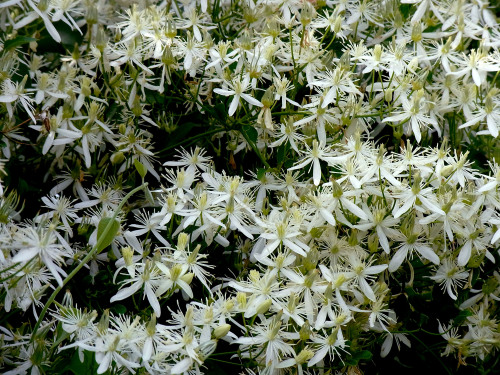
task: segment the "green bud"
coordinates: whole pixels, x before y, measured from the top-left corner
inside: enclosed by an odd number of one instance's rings
[[[177,250],[181,251],[185,251],[186,248],[189,242],[189,235],[186,233],[183,232],[179,234],[177,244]]]
[[[105,309],[98,324],[97,325],[97,330],[100,336],[101,335],[102,336],[108,333],[109,323],[109,309]]]
[[[167,21],[165,35],[167,38],[174,39],[177,34],[177,29],[174,21],[170,19],[168,20]],[[169,49],[168,47],[167,49]]]
[[[146,332],[148,336],[153,337],[156,332],[156,315],[157,314],[153,313],[151,319],[146,326]]]
[[[110,159],[112,164],[114,165],[122,163],[125,159],[125,156],[123,152],[119,151],[112,154]]]
[[[315,15],[315,10],[311,3],[307,1],[303,3],[303,5],[302,9],[300,13],[300,21],[303,26],[306,26],[311,23],[311,22]]]
[[[270,86],[265,92],[261,100],[261,101],[264,106],[264,107],[271,108],[274,103],[274,93],[273,86]]]
[[[301,341],[305,341],[309,340],[310,336],[311,336],[312,332],[310,325],[308,321],[306,321],[302,326],[299,332],[300,339]]]
[[[213,334],[216,339],[220,339],[226,336],[230,330],[231,329],[231,325],[229,324],[223,324],[214,329]]]
[[[143,112],[142,105],[140,99],[141,98],[137,95],[133,101],[132,108],[132,113],[137,117],[141,116]]]
[[[378,251],[379,244],[378,235],[375,233],[373,233],[368,236],[368,248],[371,253],[374,253]]]
[[[182,280],[189,285],[192,281],[194,277],[194,273],[190,272],[188,273],[187,273],[182,276],[181,275],[181,280]]]
[[[128,267],[132,265],[133,263],[133,256],[134,252],[131,248],[131,247],[128,246],[121,249],[122,256],[123,256],[126,267]]]
[[[95,39],[95,45],[98,50],[102,53],[104,50],[106,46],[108,41],[108,37],[102,25],[99,25],[97,31]]]
[[[271,299],[267,299],[261,303],[260,304],[257,308],[256,313],[259,314],[263,314],[267,312],[271,306],[272,305],[272,301]]]
[[[89,27],[90,27],[98,22],[98,10],[96,6],[91,3],[87,6],[85,17],[85,19]]]
[[[236,296],[236,300],[238,304],[238,308],[242,310],[245,310],[247,305],[247,298],[246,293],[242,292],[238,292]]]
[[[298,354],[296,358],[296,362],[299,366],[310,360],[314,355],[314,352],[309,349],[305,348]]]

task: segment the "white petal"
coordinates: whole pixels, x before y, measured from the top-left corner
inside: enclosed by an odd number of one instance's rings
[[[360,288],[367,298],[371,300],[372,301],[376,301],[376,299],[375,295],[373,291],[369,285],[364,278],[360,278],[359,280],[359,284]]]
[[[439,257],[437,255],[430,247],[424,246],[418,246],[416,249],[424,258],[429,260],[433,263],[437,265],[440,263]]]
[[[405,259],[407,255],[408,251],[408,247],[404,246],[398,250],[394,255],[389,264],[388,268],[389,272],[393,272],[397,270]]]
[[[284,241],[283,239],[283,244],[290,248],[290,249],[296,253],[305,257],[307,255],[303,249],[291,241],[287,239],[285,239]]]
[[[381,358],[385,358],[389,353],[392,347],[393,341],[393,335],[389,333],[386,337],[382,345],[380,354]]]
[[[235,113],[239,103],[239,96],[237,95],[235,95],[230,105],[230,107],[228,113],[229,116],[233,116],[234,112]]]
[[[215,88],[214,91],[215,92],[221,95],[226,96],[231,96],[235,94],[235,91],[231,90],[226,90],[218,88]]]
[[[263,107],[263,104],[259,101],[251,96],[247,94],[242,93],[241,96],[244,99],[251,104],[259,107]]]
[[[394,214],[394,218],[396,219],[398,218],[407,211],[408,211],[415,201],[415,197],[411,198],[406,200],[406,201],[401,208],[398,209]]]
[[[111,303],[120,300],[122,300],[129,297],[138,291],[142,286],[142,282],[137,282],[126,288],[124,288],[118,291],[110,300]]]
[[[319,184],[321,180],[321,169],[320,165],[319,160],[315,158],[313,161],[313,179],[314,183],[316,186],[319,185]]]
[[[320,211],[321,216],[331,225],[334,226],[336,225],[336,222],[334,217],[331,212],[330,212],[324,208],[321,208]]]
[[[471,254],[472,246],[471,241],[467,241],[463,246],[461,250],[457,259],[457,264],[460,266],[465,266],[468,262],[470,258]]]
[[[40,251],[41,250],[35,247],[30,248],[24,249],[20,251],[12,258],[12,262],[15,263],[22,262],[26,262],[30,260],[34,257],[39,254]]]
[[[143,361],[148,361],[151,357],[153,350],[153,345],[152,338],[150,337],[148,337],[145,341],[143,349],[143,353],[142,357]]]
[[[367,220],[368,220],[368,217],[364,211],[348,199],[343,197],[340,198],[342,203],[349,211],[357,216],[362,219]]]
[[[145,286],[145,290],[147,298],[157,317],[160,317],[161,313],[161,308],[159,302],[152,289],[151,286],[146,283]]]

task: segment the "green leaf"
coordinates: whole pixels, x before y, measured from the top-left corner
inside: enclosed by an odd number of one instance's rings
[[[113,306],[112,305],[111,310],[114,312],[118,314],[125,314],[127,311],[126,307],[124,305],[120,304],[117,304]]]
[[[469,316],[473,315],[472,311],[468,310],[461,310],[458,314],[453,320],[453,322],[454,326],[458,326],[462,325]]]
[[[147,189],[146,187],[144,192],[147,200],[150,204],[154,205],[155,203],[153,196],[151,192],[148,188]]]
[[[265,168],[259,168],[257,174],[257,179],[262,180],[263,177],[265,176],[266,170]]]
[[[95,360],[95,353],[88,351],[83,351],[83,362],[81,362],[79,356],[79,351],[75,350],[70,362],[66,368],[66,370],[71,372],[72,374],[79,375],[84,375],[89,374],[87,375],[95,374],[97,370],[97,364]],[[104,374],[111,374],[108,369]]]
[[[135,159],[134,162],[135,167],[142,179],[146,176],[147,172],[147,170],[146,168],[139,160]]]
[[[32,42],[37,41],[37,39],[32,37],[23,36],[19,36],[15,38],[10,40],[5,41],[4,45],[4,49],[8,51],[16,48],[21,46],[22,45]]]
[[[288,158],[287,160],[286,158],[284,165],[283,164],[283,169],[287,169],[292,167],[294,163],[294,159],[292,158]]]
[[[345,362],[352,366],[359,364],[357,363],[363,360],[367,361],[371,359],[373,355],[372,354],[371,352],[367,350],[362,350],[364,351],[357,352],[353,354],[350,358],[347,358]]]
[[[97,232],[97,252],[99,253],[105,248],[111,244],[117,233],[120,227],[118,220],[108,217],[103,217],[100,221],[98,225]],[[106,228],[110,225],[107,231]]]
[[[286,160],[286,155],[288,151],[290,148],[290,146],[288,142],[285,142],[285,143],[279,146],[278,149],[277,156],[277,160],[280,165],[283,164]]]
[[[258,133],[256,129],[252,126],[248,125],[244,125],[242,128],[242,130],[254,144],[257,142],[258,137]]]

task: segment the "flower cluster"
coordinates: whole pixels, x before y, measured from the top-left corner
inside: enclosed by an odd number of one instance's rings
[[[320,373],[326,369],[352,373],[394,354],[394,341],[401,355],[438,338],[443,360],[481,367],[493,363],[500,347],[498,319],[500,242],[500,95],[499,8],[485,1],[387,0],[250,0],[152,1],[9,0],[0,5],[0,203],[0,367],[7,374],[77,371],[79,366],[101,373],[199,374],[222,366],[243,369],[249,374]]]

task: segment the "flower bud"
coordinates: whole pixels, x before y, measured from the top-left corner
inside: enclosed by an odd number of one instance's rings
[[[98,11],[97,7],[90,3],[86,10],[85,17],[85,19],[89,27],[91,27],[98,22]]]
[[[104,50],[106,46],[108,41],[108,37],[104,29],[101,25],[99,25],[97,31],[95,38],[95,47],[102,53]]]
[[[447,165],[441,169],[441,173],[440,173],[442,177],[447,177],[451,175],[454,171],[455,170],[455,166],[451,165]]]
[[[223,324],[214,329],[213,334],[213,335],[216,339],[220,339],[226,336],[230,330],[231,329],[231,325],[229,324]]]
[[[187,273],[182,276],[181,275],[181,280],[182,280],[188,284],[188,285],[191,284],[192,281],[194,276],[194,273],[190,272],[191,273]]]
[[[373,233],[368,236],[368,248],[371,253],[374,253],[378,251],[378,247],[379,243],[378,236],[376,233]]]
[[[238,308],[242,310],[245,310],[247,305],[247,298],[246,293],[242,292],[238,292],[236,298],[236,300],[238,304]]]
[[[301,365],[308,361],[314,356],[314,352],[307,348],[305,348],[297,355],[296,359],[296,363],[299,365]]]
[[[112,154],[110,159],[112,164],[114,165],[122,163],[125,159],[125,155],[120,151],[119,151]]]
[[[256,314],[263,314],[267,312],[271,306],[272,304],[272,300],[270,299],[268,299],[259,304],[256,310]]]
[[[146,328],[146,332],[148,336],[153,337],[156,332],[156,315],[157,314],[153,313],[151,318],[149,322],[147,323]]]
[[[270,86],[265,92],[261,100],[262,104],[265,106],[263,107],[271,108],[274,103],[274,93],[273,86]]]
[[[181,251],[185,251],[186,248],[189,240],[189,235],[186,233],[183,232],[179,234],[177,244],[177,250]]]
[[[311,22],[314,17],[315,10],[311,3],[310,3],[306,1],[306,2],[303,3],[303,7],[300,14],[300,21],[303,26],[306,26],[311,23]]]
[[[126,246],[128,247],[123,247],[121,250],[122,256],[123,256],[126,267],[128,267],[132,265],[133,263],[133,255],[134,251],[130,248],[132,247]]]
[[[309,322],[307,320],[302,326],[299,332],[300,340],[302,341],[308,341],[312,333]]]
[[[108,333],[109,323],[109,309],[105,309],[98,324],[97,325],[97,330],[99,335],[104,335]]]

